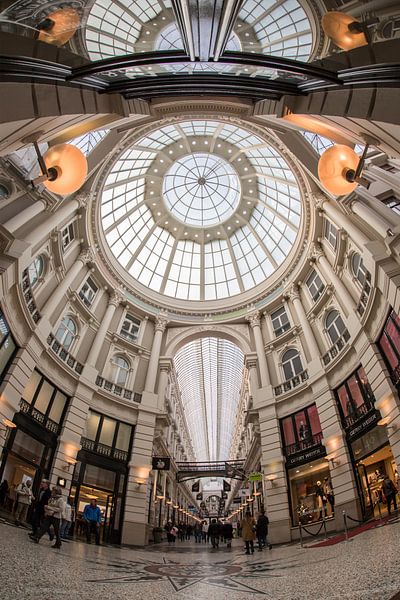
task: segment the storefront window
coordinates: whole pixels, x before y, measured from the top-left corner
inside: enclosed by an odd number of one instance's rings
[[[288,475],[292,512],[292,520],[294,526],[298,525],[299,521],[304,524],[315,522],[325,517],[329,518],[333,517],[334,511],[334,499],[328,464],[325,459],[320,459],[309,464],[306,464],[289,470]]]
[[[0,377],[1,377],[7,366],[10,360],[14,354],[17,348],[13,338],[10,331],[8,324],[2,312],[0,310]]]
[[[109,490],[114,490],[115,480],[115,474],[113,471],[106,469],[90,464],[86,464],[84,480],[85,484],[91,486]]]
[[[344,428],[348,429],[356,424],[362,418],[374,410],[374,396],[363,367],[360,367],[357,371],[350,376],[340,387],[335,390],[338,403]]]
[[[45,445],[19,429],[17,429],[12,448],[13,452],[21,456],[34,463],[40,463],[45,449]]]
[[[287,456],[302,451],[307,448],[320,444],[322,439],[322,435],[320,422],[316,405],[314,404],[281,420],[281,427],[284,447]]]
[[[53,422],[51,429],[54,433],[57,428],[56,424],[61,424],[66,409],[68,398],[49,381],[45,378],[35,369],[25,387],[22,398],[30,407],[25,405],[23,412],[31,415],[37,421],[46,427],[49,420]]]
[[[388,367],[392,380],[395,385],[400,385],[400,318],[393,310],[389,316],[384,327],[384,329],[378,341],[379,346],[382,354]]]
[[[108,456],[115,457],[117,453],[122,461],[121,454],[126,453],[126,458],[129,451],[133,429],[131,425],[116,420],[90,410],[86,426],[86,438],[95,443],[90,445],[90,450],[105,455],[105,450],[104,446],[108,447]],[[102,445],[100,448],[98,444]],[[115,452],[117,450],[122,452]]]

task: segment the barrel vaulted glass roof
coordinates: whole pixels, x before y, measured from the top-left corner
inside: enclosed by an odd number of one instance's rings
[[[191,342],[180,349],[174,359],[176,371],[186,418],[193,443],[196,460],[201,461],[209,461],[228,460],[243,376],[243,365],[244,357],[242,351],[230,341],[216,338],[205,338]]]
[[[90,153],[99,142],[107,135],[109,131],[108,129],[93,131],[73,139],[69,142],[79,148],[87,157]]]
[[[288,164],[276,149],[256,134],[233,123],[199,119],[167,125],[148,133],[122,152],[105,177],[101,198],[100,211],[104,236],[111,252],[123,268],[140,284],[164,295],[183,300],[215,300],[236,295],[263,283],[287,258],[297,238],[301,222],[301,197],[297,181]]]

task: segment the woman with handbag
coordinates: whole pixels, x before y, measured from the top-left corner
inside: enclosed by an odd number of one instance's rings
[[[61,520],[65,507],[65,502],[62,498],[62,490],[58,485],[52,488],[51,496],[47,504],[44,508],[45,513],[45,517],[39,531],[36,535],[30,534],[31,539],[36,543],[38,543],[43,535],[48,531],[51,526],[53,526],[56,538],[56,541],[52,548],[61,548],[60,527]]]
[[[245,542],[246,546],[246,554],[254,554],[254,542],[256,538],[256,522],[254,518],[249,511],[247,511],[243,520],[241,524],[242,533],[242,537]]]

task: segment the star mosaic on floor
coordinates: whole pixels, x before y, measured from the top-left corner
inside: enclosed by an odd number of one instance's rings
[[[225,589],[255,594],[267,595],[251,585],[251,579],[270,578],[278,578],[283,577],[286,570],[299,566],[299,562],[289,559],[265,560],[263,557],[253,562],[243,562],[243,556],[232,559],[211,561],[195,561],[185,564],[163,557],[162,563],[144,559],[132,561],[126,560],[111,563],[107,561],[101,564],[97,561],[92,561],[94,571],[108,571],[109,577],[95,578],[88,579],[88,583],[114,584],[133,582],[138,583],[143,582],[168,581],[176,592],[201,583]]]

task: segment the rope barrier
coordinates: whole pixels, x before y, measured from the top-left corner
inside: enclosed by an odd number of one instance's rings
[[[324,522],[322,522],[317,532],[315,533],[310,532],[304,525],[302,525],[302,529],[308,533],[310,535],[315,537],[319,535],[320,531],[321,531],[324,524]]]
[[[365,523],[365,520],[361,520],[355,519],[346,514],[347,519],[348,519],[354,522],[362,524],[363,523]]]

